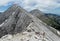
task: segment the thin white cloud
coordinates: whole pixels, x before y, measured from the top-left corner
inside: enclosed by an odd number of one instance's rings
[[[5,5],[10,2],[15,0],[0,0],[0,6]]]
[[[59,7],[60,7],[60,3],[58,3],[56,2],[60,0],[0,0],[0,6],[3,5],[4,5],[12,1],[15,1],[13,2],[18,3],[26,9],[35,9],[33,8],[43,9],[48,8],[46,9],[50,9],[54,8],[52,9]],[[36,2],[36,5],[34,6],[31,4],[35,4]]]
[[[60,7],[60,2],[59,4],[60,0],[0,0],[0,6],[4,5],[12,1],[18,4],[20,4],[20,6],[21,6],[27,10],[29,10],[29,11],[34,9],[37,8],[35,9],[40,9],[42,11],[50,11],[55,9],[56,8]]]
[[[50,9],[48,10],[54,9],[58,7],[60,7],[60,3],[57,3],[57,0],[23,0],[22,2],[25,9],[29,9],[30,10],[36,8],[43,10],[44,10],[47,9],[45,10]],[[36,5],[34,6],[32,6],[32,3],[36,3]]]

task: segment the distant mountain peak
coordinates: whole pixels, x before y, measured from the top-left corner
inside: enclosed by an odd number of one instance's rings
[[[35,10],[31,10],[34,11],[41,11],[38,9],[33,9]]]
[[[30,11],[30,13],[44,13],[38,9],[33,9],[35,10]]]

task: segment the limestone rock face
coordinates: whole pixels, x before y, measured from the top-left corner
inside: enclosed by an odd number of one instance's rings
[[[8,14],[8,15],[6,15],[7,18],[9,18],[5,20],[0,26],[0,31],[1,33],[0,33],[0,37],[7,34],[15,34],[15,33],[21,32],[24,29],[32,22],[32,19],[27,15],[27,12],[25,12],[26,11],[21,8],[19,6],[16,5],[13,5],[11,8],[11,9],[8,10],[8,13],[5,12],[4,14]],[[3,18],[5,18],[4,16]],[[10,14],[10,13],[12,13]],[[16,8],[16,9],[15,9]],[[12,9],[12,10],[11,9]],[[9,14],[8,13],[9,13]],[[3,20],[3,19],[2,19]]]
[[[7,9],[9,10],[7,10],[1,14],[0,15],[0,24],[6,20],[6,18],[7,20],[9,16],[13,14],[12,13],[19,7],[17,5],[13,5],[9,8]]]

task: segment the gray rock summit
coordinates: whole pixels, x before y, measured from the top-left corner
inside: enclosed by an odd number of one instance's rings
[[[32,19],[27,15],[28,13],[23,9],[20,6],[17,5],[14,5],[8,9],[5,13],[4,12],[2,16],[0,16],[1,19],[0,19],[0,23],[2,21],[1,25],[0,25],[0,31],[1,33],[0,33],[0,37],[4,36],[4,35],[6,35],[6,34],[14,34],[22,31],[24,29],[32,22]],[[2,20],[3,20],[3,21]]]
[[[4,12],[1,14],[0,15],[0,24],[6,20],[6,18],[7,20],[9,16],[13,14],[12,13],[16,10],[18,6],[16,6],[15,4],[13,5]]]
[[[30,11],[30,13],[37,17],[43,16],[45,14],[43,12],[37,9],[33,9],[35,10]]]
[[[60,19],[60,16],[59,16],[55,14],[44,13],[37,9],[33,10],[30,12],[30,13],[38,18],[44,22],[48,25],[51,26],[56,29],[60,31],[60,24],[58,20]]]
[[[45,14],[41,11],[37,9],[33,9],[35,10],[30,11],[30,13],[38,18],[44,22],[47,22],[45,21],[49,20],[49,18],[45,16]]]

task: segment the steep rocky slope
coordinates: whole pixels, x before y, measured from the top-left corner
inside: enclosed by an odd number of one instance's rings
[[[48,17],[46,17],[44,13],[37,9],[30,11],[30,13],[38,18],[44,22],[46,22],[47,19],[48,21]]]
[[[48,25],[51,26],[60,31],[60,25],[58,20],[57,22],[57,18],[59,20],[60,17],[56,15],[48,14],[46,14],[37,9],[34,10],[33,9],[30,13],[35,16],[37,17]]]
[[[13,14],[9,16],[9,15],[6,15],[10,17],[7,17],[9,18],[5,20],[0,26],[0,30],[1,34],[0,32],[0,37],[7,34],[14,34],[20,32],[28,26],[31,21],[32,23],[32,19],[27,15],[26,14],[25,10],[24,10],[18,6],[17,5],[13,5],[15,6],[13,7],[15,10],[16,11],[11,12],[13,11],[9,11]],[[15,7],[18,7],[16,9],[14,7]],[[5,13],[3,14],[7,14],[9,13]]]
[[[35,16],[25,10],[19,6],[18,5],[14,5],[10,8],[15,7],[17,7],[13,12],[9,10],[8,11],[13,14],[9,15],[6,15],[9,17],[3,21],[0,25],[0,38],[1,36],[0,41],[34,41],[32,40],[37,41],[60,41],[60,36],[59,38],[60,32],[58,32],[58,34],[56,29],[54,34],[51,30],[52,29],[47,29],[49,28],[47,27],[52,28],[46,24],[39,19]],[[3,14],[7,14],[9,13],[5,13]],[[6,10],[6,12],[7,12],[7,11]]]
[[[7,19],[8,19],[9,16],[13,14],[12,13],[18,8],[15,4],[13,5],[9,8],[7,9],[9,10],[7,10],[1,14],[0,15],[0,24]]]

